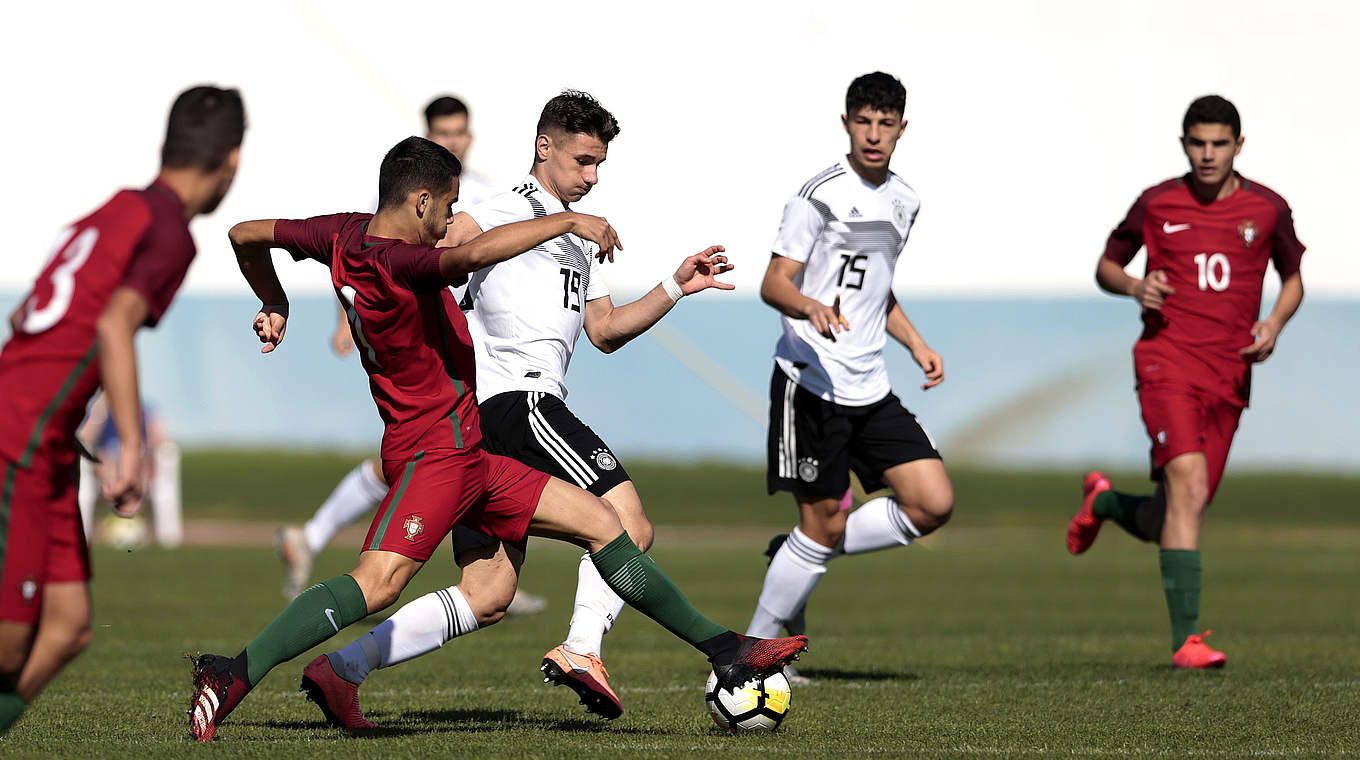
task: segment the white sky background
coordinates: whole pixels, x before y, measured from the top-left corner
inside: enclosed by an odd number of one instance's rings
[[[229,225],[242,219],[363,209],[375,196],[379,158],[399,138],[423,131],[420,111],[433,94],[455,92],[473,108],[472,168],[507,185],[528,169],[535,120],[543,102],[565,86],[589,90],[617,115],[623,127],[596,188],[577,208],[610,217],[628,248],[607,275],[616,292],[649,288],[683,256],[714,242],[725,244],[739,268],[732,276],[744,293],[754,295],[786,197],[846,150],[839,121],[846,85],[855,75],[880,68],[907,84],[909,127],[892,165],[923,197],[923,210],[896,283],[903,294],[1093,294],[1092,271],[1107,234],[1142,188],[1185,171],[1176,141],[1184,108],[1195,95],[1219,91],[1239,105],[1248,139],[1238,167],[1288,198],[1308,253],[1304,270],[1310,293],[1360,295],[1353,189],[1360,168],[1359,107],[1354,96],[1360,4],[1329,2],[905,2],[872,4],[692,2],[661,7],[648,3],[367,3],[292,1],[274,3],[22,3],[6,9],[7,43],[0,50],[6,116],[0,123],[0,206],[9,213],[0,288],[27,288],[60,227],[97,206],[117,187],[144,184],[154,173],[168,105],[184,86],[210,81],[242,88],[250,122],[241,172],[232,193],[214,216],[194,223],[200,253],[187,282],[193,292],[246,292],[224,237]],[[279,264],[290,288],[324,289],[325,278],[312,266]]]

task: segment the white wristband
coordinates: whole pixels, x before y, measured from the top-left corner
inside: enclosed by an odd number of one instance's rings
[[[661,281],[660,285],[668,296],[673,302],[677,302],[685,295],[680,286],[676,281],[673,276],[669,276]]]

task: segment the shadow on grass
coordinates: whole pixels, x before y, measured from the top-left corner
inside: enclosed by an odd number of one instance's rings
[[[797,667],[799,675],[818,680],[871,681],[908,681],[919,680],[919,676],[913,673],[878,670],[868,671],[831,668],[809,668]]]
[[[664,734],[664,731],[618,725],[598,718],[556,718],[517,710],[459,709],[432,709],[397,712],[373,711],[366,716],[380,725],[370,729],[341,729],[357,738],[379,738],[447,732],[489,731],[516,728],[579,732],[606,732],[620,734]],[[238,725],[284,730],[301,730],[310,731],[333,728],[322,719],[308,721],[282,720],[240,721]]]

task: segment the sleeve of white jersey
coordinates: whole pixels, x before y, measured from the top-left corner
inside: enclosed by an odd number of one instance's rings
[[[807,261],[825,224],[823,217],[808,199],[795,195],[786,204],[777,237],[772,248],[772,253],[800,262]]]
[[[586,295],[586,302],[611,295],[603,274],[603,268],[600,264],[595,254],[597,249],[593,244],[586,243],[585,248],[589,262],[589,282]]]
[[[493,196],[465,210],[483,232],[500,226],[534,218],[533,210],[527,198],[511,190]]]

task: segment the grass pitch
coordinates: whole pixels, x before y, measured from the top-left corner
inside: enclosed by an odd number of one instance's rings
[[[281,608],[278,563],[267,547],[95,552],[96,643],[36,703],[0,745],[3,757],[165,757],[197,752],[224,757],[626,757],[645,756],[1194,757],[1339,757],[1360,754],[1360,493],[1360,480],[1333,477],[1229,475],[1207,526],[1202,624],[1218,631],[1210,641],[1230,657],[1221,672],[1176,672],[1169,667],[1169,634],[1154,550],[1108,525],[1091,554],[1073,559],[1063,549],[1063,529],[1075,503],[1079,475],[955,471],[959,505],[953,523],[915,547],[836,560],[809,605],[812,651],[800,664],[815,683],[794,686],[793,711],[778,733],[728,736],[711,725],[703,705],[704,659],[644,617],[628,610],[606,640],[606,657],[626,714],[610,724],[586,715],[568,690],[543,686],[536,669],[542,653],[565,635],[579,552],[546,542],[532,544],[523,584],[552,601],[546,614],[504,622],[411,663],[373,674],[362,693],[366,713],[383,728],[352,735],[325,726],[318,711],[295,691],[306,655],[275,670],[237,710],[210,746],[193,747],[185,734],[190,650],[234,653]],[[635,465],[631,469],[660,533],[653,555],[707,615],[738,629],[746,624],[763,577],[765,541],[793,522],[787,497],[767,498],[758,470]],[[347,457],[218,453],[186,456],[186,517],[266,521],[304,518],[354,461]],[[450,556],[442,552],[421,572],[404,600],[457,580]],[[349,568],[356,547],[339,545],[323,554],[316,573],[324,578]],[[374,618],[345,631],[316,652],[349,642],[378,620]]]

